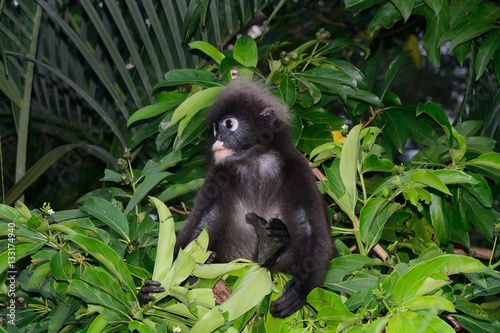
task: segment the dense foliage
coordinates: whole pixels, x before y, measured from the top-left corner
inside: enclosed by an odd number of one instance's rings
[[[206,57],[208,65],[202,69],[170,69],[156,86],[155,103],[141,108],[126,120],[131,135],[122,156],[103,173],[106,187],[88,193],[79,200],[77,209],[52,212],[49,204],[35,211],[20,203],[15,207],[0,205],[2,295],[7,323],[11,318],[11,304],[17,308],[11,331],[88,332],[99,331],[180,332],[242,331],[293,332],[314,331],[337,332],[453,332],[455,327],[473,332],[495,332],[500,328],[499,307],[500,278],[495,248],[500,234],[500,215],[495,208],[493,189],[500,176],[500,154],[495,152],[495,121],[498,117],[499,98],[493,99],[489,118],[463,121],[452,124],[440,106],[430,101],[406,106],[392,90],[411,51],[399,53],[386,68],[379,68],[379,56],[371,56],[367,46],[346,38],[334,38],[322,28],[314,39],[297,45],[259,45],[247,35],[236,40],[233,49],[222,52],[207,42],[195,41],[188,46]],[[269,301],[275,300],[288,277],[280,273],[275,276],[252,262],[203,265],[208,256],[205,232],[173,261],[174,230],[181,228],[205,173],[204,147],[210,131],[205,122],[206,110],[237,70],[243,78],[257,77],[272,86],[276,95],[291,109],[297,146],[311,162],[332,216],[332,232],[341,256],[332,261],[324,287],[315,289],[308,297],[308,306],[286,319],[273,318],[268,312]],[[369,36],[413,15],[423,15],[428,22],[423,46],[431,63],[438,65],[441,43],[452,40],[450,47],[462,62],[468,53],[473,58],[472,79],[494,74],[485,71],[492,58],[498,72],[497,21],[500,15],[499,7],[487,3],[471,11],[465,4],[430,1],[414,1],[345,1],[347,8],[358,11],[378,4],[377,11],[368,29]],[[135,295],[143,280],[151,277],[167,288],[154,304],[140,306]],[[341,59],[344,53],[362,53],[369,59],[363,69]],[[489,249],[488,256],[476,260],[470,244]],[[151,157],[145,164],[134,157],[147,151]],[[419,151],[409,156],[406,150],[409,142]],[[469,256],[454,254],[464,249]],[[227,285],[232,295],[226,299]],[[473,44],[480,47],[475,55]],[[13,272],[21,273],[11,280]]]

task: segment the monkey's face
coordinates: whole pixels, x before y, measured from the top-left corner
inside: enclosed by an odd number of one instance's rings
[[[214,157],[215,163],[228,162],[234,162],[246,158],[251,154],[253,150],[252,148],[255,144],[254,134],[250,130],[250,125],[248,120],[236,117],[231,115],[227,115],[221,119],[217,120],[213,123],[214,133],[214,142],[212,146],[212,152]]]

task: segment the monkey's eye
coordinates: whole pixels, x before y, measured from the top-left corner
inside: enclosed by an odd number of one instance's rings
[[[225,126],[229,131],[234,132],[238,127],[238,121],[234,118],[228,118],[223,121],[223,126]]]

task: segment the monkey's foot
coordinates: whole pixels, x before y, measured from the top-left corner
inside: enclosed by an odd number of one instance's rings
[[[271,302],[269,310],[272,316],[282,318],[287,317],[302,308],[302,307],[306,302],[307,297],[309,288],[307,288],[307,283],[303,280],[299,278],[295,277],[286,283],[283,291],[283,295],[278,299],[272,302]]]
[[[165,291],[166,290],[162,287],[160,282],[152,280],[145,280],[145,284],[144,285],[141,289],[137,296],[140,303],[143,304],[147,304],[147,303],[155,301],[157,299],[153,296],[148,295],[152,293],[160,293]]]
[[[246,216],[246,221],[254,226],[256,232],[259,240],[258,249],[258,263],[264,267],[271,265],[276,258],[282,248],[288,243],[290,236],[284,223],[280,220],[276,218],[271,219],[269,222],[254,213],[248,213]]]

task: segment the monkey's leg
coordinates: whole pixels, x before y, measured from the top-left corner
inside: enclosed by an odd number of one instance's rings
[[[307,296],[311,290],[310,284],[311,283],[296,276],[286,283],[283,291],[283,295],[278,299],[270,303],[270,312],[273,317],[277,317],[282,318],[289,316],[303,307],[306,302]]]
[[[274,261],[282,248],[288,243],[290,236],[285,225],[281,220],[274,218],[269,221],[267,221],[261,217],[253,213],[248,213],[246,216],[246,221],[254,226],[256,232],[259,240],[258,249],[258,262],[261,266],[266,267],[273,264]]]

